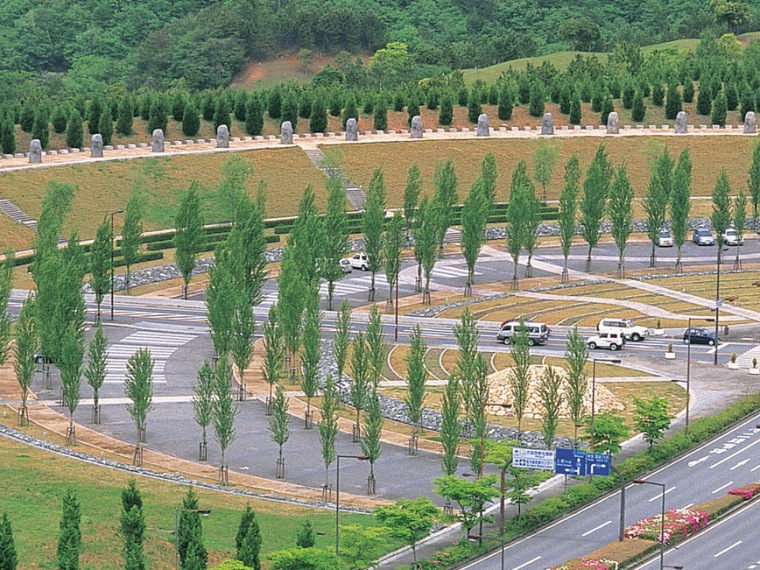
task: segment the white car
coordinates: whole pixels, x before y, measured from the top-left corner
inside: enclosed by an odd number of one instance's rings
[[[597,332],[618,332],[622,333],[625,339],[637,342],[645,339],[650,333],[649,329],[645,327],[637,325],[629,319],[606,318],[601,320],[597,326]]]
[[[605,348],[612,351],[616,351],[623,348],[625,344],[625,339],[622,333],[618,332],[600,332],[600,333],[589,338],[586,345],[592,350],[599,348]]]
[[[348,259],[341,259],[339,263],[340,266],[344,274],[345,273],[352,273],[352,268],[351,261]]]
[[[658,237],[658,247],[673,247],[674,245],[673,239],[671,233],[667,230],[660,230]]]
[[[723,242],[727,245],[732,246],[737,246],[742,245],[744,241],[743,236],[740,237],[738,233],[735,228],[728,228],[722,235]]]
[[[350,264],[353,269],[358,269],[366,272],[369,268],[369,262],[366,253],[361,252],[354,255],[350,260]]]

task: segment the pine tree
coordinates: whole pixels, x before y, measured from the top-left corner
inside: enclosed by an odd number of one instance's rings
[[[372,114],[374,110],[375,102],[375,97],[370,94],[366,96],[363,107],[363,113],[366,115]]]
[[[663,105],[664,101],[665,93],[663,84],[658,81],[652,86],[651,100],[652,104],[659,107]]]
[[[724,126],[726,122],[727,110],[727,103],[725,94],[721,91],[713,102],[711,116],[712,124]]]
[[[613,100],[610,94],[607,94],[604,99],[602,103],[602,108],[600,118],[602,125],[606,125],[608,120],[609,114],[614,111]]]
[[[628,110],[632,109],[634,101],[634,97],[636,93],[635,88],[632,81],[628,81],[623,89],[622,98],[622,104],[624,109]]]
[[[182,125],[182,131],[185,136],[189,137],[193,137],[197,135],[200,128],[200,119],[197,107],[196,106],[192,99],[187,102],[183,112]]]
[[[698,114],[705,116],[710,115],[712,108],[712,99],[710,91],[707,87],[703,88],[701,87],[698,94],[697,99],[696,109]]]
[[[298,112],[298,100],[294,92],[289,92],[284,96],[281,115],[282,122],[290,121],[293,131],[296,132],[299,117]]]
[[[69,119],[66,132],[66,143],[69,148],[81,148],[83,144],[83,123],[82,118],[77,109],[74,109]]]
[[[310,131],[313,133],[323,133],[327,130],[328,124],[328,120],[326,108],[324,101],[321,96],[317,95],[312,102],[310,120]]]
[[[51,121],[53,129],[56,134],[62,134],[65,132],[67,124],[67,117],[68,113],[66,105],[57,105],[54,110],[51,117]]]
[[[735,111],[739,104],[739,95],[736,86],[733,82],[727,82],[725,86],[725,93],[727,101],[727,109],[730,111]]]
[[[695,93],[695,89],[694,82],[690,80],[685,82],[683,90],[683,103],[692,103],[694,99]]]
[[[216,99],[215,109],[212,121],[215,134],[220,125],[227,125],[229,133],[232,131],[231,116],[231,111],[227,102],[227,98],[223,95],[219,95]]]
[[[175,121],[182,122],[184,118],[184,112],[188,102],[189,98],[182,92],[175,92],[172,98],[171,105],[171,112],[172,116]]]
[[[151,133],[157,129],[161,129],[166,137],[168,133],[168,104],[166,98],[163,94],[158,94],[152,101],[150,109],[150,115],[148,121],[148,129]]]
[[[668,86],[665,110],[665,115],[667,120],[675,120],[677,115],[682,109],[682,98],[676,83],[670,83]]]
[[[396,112],[402,112],[405,106],[405,101],[403,93],[397,91],[394,98],[393,105],[393,110]]]
[[[306,92],[301,92],[298,103],[298,109],[299,117],[305,119],[309,119],[311,114],[312,105],[313,97],[310,93]]]
[[[23,132],[30,133],[33,127],[36,109],[31,102],[27,102],[22,107],[19,119],[19,123],[20,127]]]
[[[453,119],[453,101],[451,96],[447,94],[442,98],[440,106],[439,117],[439,121],[438,121],[441,126],[446,126],[450,125]]]
[[[411,126],[412,119],[416,116],[420,115],[420,107],[418,102],[414,99],[410,101],[407,107],[408,121],[408,125]]]
[[[13,154],[16,152],[15,127],[13,120],[9,117],[2,119],[2,122],[0,132],[0,146],[4,154]]]
[[[581,124],[582,114],[581,101],[578,95],[576,93],[571,101],[569,120],[570,124],[577,125]]]
[[[90,104],[88,112],[88,129],[90,135],[98,133],[99,124],[101,115],[105,106],[101,98],[99,97],[95,97]]]
[[[81,545],[81,533],[80,526],[81,516],[79,503],[73,491],[69,489],[63,497],[63,514],[59,525],[60,531],[57,547],[57,566],[58,570],[79,570],[79,557]]]
[[[236,559],[242,562],[248,567],[258,570],[261,568],[260,555],[262,540],[259,524],[256,518],[255,513],[248,504],[241,518],[236,537]]]
[[[513,100],[511,91],[507,85],[501,87],[499,92],[497,113],[499,120],[506,121],[511,120],[513,108]]]
[[[118,116],[116,124],[116,132],[123,136],[130,136],[133,132],[132,125],[133,127],[134,113],[131,101],[129,97],[124,97],[119,101]]]
[[[39,139],[43,149],[47,148],[49,141],[49,124],[47,110],[41,107],[36,111],[32,132],[32,138]]]
[[[342,124],[342,128],[345,130],[348,119],[353,118],[358,120],[358,110],[356,100],[354,96],[350,96],[347,101],[344,109],[343,110],[341,122]]]
[[[641,91],[637,91],[634,98],[633,102],[632,113],[632,121],[638,122],[643,121],[646,115],[646,107],[643,94]]]
[[[267,104],[267,112],[270,118],[275,120],[281,118],[282,100],[282,94],[278,86],[269,94]]]
[[[248,99],[246,106],[245,127],[247,133],[252,136],[259,136],[263,133],[264,119],[264,110],[262,101],[260,96],[254,95]]]
[[[378,100],[375,106],[373,117],[373,126],[376,131],[383,131],[387,130],[387,108],[385,102],[382,100]]]
[[[18,558],[12,531],[12,527],[9,518],[5,512],[0,520],[0,570],[16,570],[18,563]]]
[[[105,145],[110,145],[112,141],[114,130],[114,126],[110,106],[106,106],[101,115],[98,129],[102,137],[103,143]]]
[[[543,116],[545,108],[545,94],[542,86],[539,81],[534,81],[531,86],[529,112],[529,114],[534,117],[539,117]]]
[[[343,106],[343,98],[341,93],[336,89],[332,89],[334,90],[330,93],[329,108],[329,113],[334,117],[340,117]]]
[[[479,116],[482,112],[482,108],[479,95],[476,90],[473,89],[468,100],[468,119],[470,123],[477,124]]]

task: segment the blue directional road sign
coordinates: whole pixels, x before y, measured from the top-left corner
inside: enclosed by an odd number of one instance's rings
[[[582,476],[586,475],[586,466],[587,468],[586,457],[587,454],[585,450],[562,448],[555,448],[555,474],[561,474],[575,476]]]
[[[597,453],[587,452],[586,455],[586,475],[610,476],[610,455]]]

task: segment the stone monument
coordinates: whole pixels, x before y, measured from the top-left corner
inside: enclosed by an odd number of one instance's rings
[[[421,116],[417,115],[412,118],[411,125],[411,139],[419,139],[423,137],[423,126]]]
[[[103,142],[101,134],[93,134],[91,140],[91,148],[90,146],[91,157],[95,158],[99,158],[103,157]]]
[[[489,122],[488,115],[484,113],[479,115],[477,125],[477,137],[483,137],[490,136]]]
[[[619,134],[619,120],[617,112],[613,111],[609,113],[607,120],[607,125],[606,129],[607,134]]]
[[[293,144],[293,130],[292,125],[290,121],[284,121],[281,126],[281,144]]]
[[[674,129],[676,134],[686,134],[688,129],[686,122],[687,118],[687,115],[685,111],[679,111],[676,118],[675,129]]]
[[[553,116],[550,112],[546,112],[543,116],[541,131],[541,135],[554,135],[555,133],[553,120]]]
[[[352,142],[358,141],[358,129],[357,120],[354,118],[349,118],[346,123],[345,140]]]
[[[152,139],[151,148],[152,152],[164,152],[164,134],[162,129],[155,129],[152,134]]]
[[[744,134],[756,134],[757,130],[756,125],[756,119],[754,111],[748,111],[745,116],[744,121],[744,125],[743,130]]]
[[[230,139],[228,126],[223,124],[217,128],[216,148],[229,148],[229,139]]]
[[[32,139],[30,143],[29,160],[30,163],[42,163],[42,148],[41,143],[39,139]]]

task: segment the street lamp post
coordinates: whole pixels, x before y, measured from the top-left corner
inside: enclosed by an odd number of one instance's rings
[[[336,523],[335,521],[336,529],[336,540],[335,549],[336,557],[339,557],[339,505],[340,483],[340,458],[355,459],[362,461],[366,461],[370,458],[368,456],[360,455],[342,455],[338,454],[336,458]]]
[[[602,359],[592,358],[592,392],[591,415],[591,420],[590,424],[591,436],[590,446],[593,453],[594,447],[595,408],[596,382],[596,363],[599,362],[619,364],[622,360],[618,359]]]
[[[632,482],[638,484],[648,484],[661,487],[662,492],[661,497],[661,522],[660,545],[660,569],[662,570],[665,568],[664,563],[664,554],[665,538],[664,534],[665,526],[665,501],[666,485],[663,483],[654,482],[640,479],[637,479]]]
[[[111,231],[111,252],[110,293],[110,320],[114,321],[114,244],[115,240],[114,229],[114,215],[123,213],[123,210],[117,210],[110,213]]]
[[[202,515],[207,515],[211,514],[211,510],[207,509],[195,509],[178,507],[175,511],[175,527],[174,540],[175,544],[176,566],[176,570],[180,570],[179,536],[179,518],[181,512],[187,512],[196,513]]]

